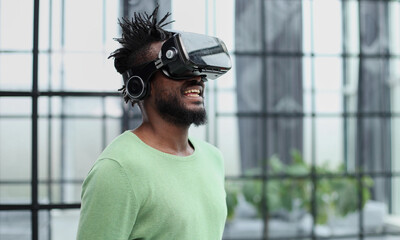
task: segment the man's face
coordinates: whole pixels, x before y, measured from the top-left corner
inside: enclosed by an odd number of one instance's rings
[[[198,77],[187,80],[173,80],[165,76],[158,71],[152,80],[150,97],[154,98],[155,106],[162,117],[168,121],[177,125],[186,126],[193,124],[197,126],[205,124],[207,119],[204,104],[204,90],[205,86],[203,81]]]

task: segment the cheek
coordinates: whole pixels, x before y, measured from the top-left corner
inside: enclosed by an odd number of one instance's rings
[[[170,80],[168,81],[156,81],[151,83],[151,94],[164,95],[173,95],[180,96],[181,94],[181,85],[177,83],[180,83],[178,82],[173,82]]]

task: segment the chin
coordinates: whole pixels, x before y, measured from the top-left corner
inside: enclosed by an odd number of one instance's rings
[[[196,104],[196,106],[186,106],[185,108],[190,111],[204,111],[205,109],[204,105],[201,101],[200,103]]]

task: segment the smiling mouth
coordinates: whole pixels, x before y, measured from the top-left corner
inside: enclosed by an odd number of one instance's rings
[[[191,90],[187,90],[183,92],[184,95],[190,97],[202,97],[201,94],[201,90],[197,89],[189,89]]]

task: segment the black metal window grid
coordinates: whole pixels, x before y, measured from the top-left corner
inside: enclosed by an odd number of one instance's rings
[[[32,50],[0,49],[0,54],[4,56],[17,56],[24,54],[32,58],[31,86],[13,87],[0,89],[1,114],[0,119],[3,123],[2,129],[11,122],[20,122],[31,125],[27,128],[27,133],[22,136],[8,134],[8,138],[2,140],[11,142],[23,152],[30,151],[29,159],[18,159],[19,153],[11,153],[13,164],[7,164],[6,159],[1,159],[2,177],[0,174],[0,212],[1,238],[10,239],[50,239],[59,238],[56,232],[58,227],[53,225],[54,216],[51,212],[73,213],[73,222],[65,224],[76,225],[76,213],[80,207],[79,191],[86,173],[77,174],[81,177],[70,177],[77,175],[68,173],[72,170],[86,172],[90,169],[87,163],[80,166],[71,166],[70,147],[74,145],[71,140],[83,138],[89,133],[95,133],[92,145],[97,146],[98,152],[114,137],[115,132],[119,132],[124,124],[122,116],[129,113],[122,108],[122,102],[120,94],[116,91],[97,91],[74,89],[65,82],[67,69],[53,69],[59,66],[64,67],[64,61],[68,61],[68,54],[84,55],[99,54],[104,56],[109,53],[105,46],[106,17],[109,13],[107,7],[112,1],[92,1],[92,5],[100,3],[103,12],[97,13],[100,19],[96,19],[102,26],[102,35],[98,36],[102,42],[103,49],[98,50],[70,50],[65,47],[71,39],[66,40],[66,11],[73,3],[65,1],[43,1],[35,0],[26,6],[32,13]],[[90,111],[71,109],[70,105],[84,104],[94,102],[95,111]],[[90,129],[90,125],[95,125],[96,132],[83,131],[71,137],[70,130],[74,128],[81,129],[86,125]],[[21,161],[20,166],[29,165],[30,171],[21,170],[20,174],[27,174],[23,176],[18,176],[17,161]],[[61,76],[61,83],[57,83],[53,74],[58,70]],[[4,11],[5,6],[9,6],[10,2],[0,1],[0,7]],[[12,173],[17,174],[16,178],[6,174],[5,168]],[[59,34],[59,42],[55,43],[53,34]],[[30,110],[10,111],[6,109],[21,108]],[[122,110],[113,113],[112,109],[115,105]],[[11,26],[9,19],[5,18],[6,26]],[[8,29],[10,34],[21,29]],[[93,148],[88,143],[88,152],[93,152]],[[5,129],[1,134],[6,137]],[[20,69],[20,71],[29,71],[29,69]],[[8,150],[2,147],[3,153]],[[88,164],[94,161],[87,159]],[[7,61],[0,63],[6,65]],[[47,83],[42,80],[47,78]],[[14,147],[10,150],[15,151]]]
[[[259,217],[262,221],[248,228],[258,233],[253,235],[249,229],[246,236],[234,228],[239,226],[236,216],[227,226],[229,234],[223,239],[397,239],[400,234],[399,230],[387,229],[372,231],[367,229],[367,221],[363,207],[364,189],[372,193],[372,199],[383,198],[388,207],[389,214],[396,214],[393,207],[397,203],[393,202],[394,182],[398,179],[400,172],[382,159],[389,159],[393,163],[399,160],[390,155],[397,142],[392,138],[371,144],[365,138],[380,137],[376,134],[364,129],[373,121],[381,123],[383,132],[390,128],[388,122],[396,122],[400,116],[398,110],[385,107],[391,104],[371,107],[365,102],[369,97],[373,98],[372,90],[360,85],[372,79],[364,64],[384,62],[395,68],[400,54],[387,48],[371,49],[366,41],[372,41],[372,36],[367,40],[368,28],[387,33],[387,25],[396,26],[385,11],[395,6],[400,1],[382,1],[378,0],[356,1],[346,0],[325,2],[340,5],[341,16],[330,20],[334,22],[341,22],[341,37],[342,45],[339,53],[328,53],[317,51],[313,40],[315,35],[314,28],[317,23],[315,4],[318,0],[299,1],[293,0],[273,1],[254,1],[236,1],[236,24],[243,24],[235,28],[239,40],[233,53],[236,59],[236,88],[226,89],[217,89],[217,95],[228,91],[236,92],[239,106],[241,101],[253,99],[253,106],[248,104],[238,110],[217,109],[216,118],[222,122],[226,119],[234,119],[239,122],[239,134],[236,147],[246,153],[241,155],[241,172],[225,177],[231,190],[228,194],[243,194],[247,202],[257,202],[257,216],[253,214],[251,218]],[[351,233],[332,232],[324,235],[318,232],[318,218],[323,210],[319,201],[323,183],[342,181],[347,184],[353,182],[357,186],[348,196],[356,198],[355,215],[356,230]],[[352,62],[357,61],[358,87],[356,91],[358,105],[354,106],[354,100],[343,91],[341,98],[341,110],[332,112],[320,110],[317,106],[317,96],[318,92],[316,70],[318,70],[317,60],[323,58],[338,59],[341,63],[342,74],[339,78],[343,88],[351,83]],[[277,225],[271,225],[273,218],[278,216],[278,220],[282,220],[282,214],[274,212],[274,198],[268,194],[278,192],[276,186],[286,186],[278,182],[289,182],[293,188],[283,188],[295,192],[299,182],[306,182],[307,188],[308,213],[312,218],[311,226],[308,231],[290,232],[298,226],[291,225],[279,236],[275,235]],[[300,60],[304,72],[306,68],[310,73],[305,77],[299,72],[304,83],[309,80],[310,90],[302,87],[303,100],[310,96],[309,104],[311,109],[277,109],[271,104],[280,89],[267,90],[272,86],[271,82],[286,81],[282,84],[297,84],[273,67],[282,67],[279,63],[287,59]],[[343,126],[336,131],[342,131],[341,147],[343,169],[336,172],[321,172],[320,166],[323,162],[316,155],[321,145],[318,121],[327,121],[331,119],[339,119]],[[309,160],[309,170],[305,173],[273,173],[273,160],[280,154],[284,163],[290,165],[292,160],[285,156],[275,142],[285,138],[290,145],[290,139],[309,134]],[[289,31],[296,32],[296,26],[301,27],[310,24],[310,50],[299,49],[291,50],[293,45],[286,45],[289,38],[296,38],[296,34],[288,34]],[[280,132],[288,136],[278,136],[279,122],[290,123],[292,121],[304,121],[296,127],[303,128],[303,132]],[[379,148],[389,148],[378,155],[368,156],[375,144],[380,144]],[[309,22],[305,22],[295,25],[296,16],[306,13],[311,14],[301,19],[311,18]],[[383,64],[374,69],[380,72],[376,81],[380,81],[387,70]],[[242,209],[231,210],[244,219],[249,219]],[[375,45],[385,46],[387,39],[375,36],[380,43]],[[216,133],[215,141],[221,145],[225,139]],[[293,65],[287,60],[286,72],[293,72]],[[368,177],[376,183],[375,189],[367,184]],[[296,8],[301,9],[296,12],[292,11],[285,18],[286,10]],[[385,165],[379,169],[373,166],[374,161]],[[382,192],[377,193],[376,188],[386,189],[382,198]],[[348,13],[352,11],[360,16],[353,18]],[[231,199],[232,208],[240,208],[237,204]],[[358,43],[358,49],[351,45],[354,40]],[[293,91],[293,87],[286,85],[286,91]],[[282,147],[287,153],[292,150],[287,146]],[[276,33],[274,27],[286,30]],[[246,167],[253,171],[255,166],[258,171],[246,172]],[[369,14],[369,23],[362,14]],[[351,35],[358,35],[357,39],[349,39]],[[358,26],[351,32],[352,23]],[[299,149],[305,158],[304,147]],[[270,72],[277,72],[282,75],[271,75]],[[246,95],[257,95],[248,99]],[[252,196],[259,200],[248,199]],[[247,93],[241,89],[247,87]],[[249,185],[254,186],[249,191]],[[257,69],[254,65],[262,66]],[[250,223],[242,221],[244,225]],[[248,80],[253,78],[259,81]],[[245,82],[239,86],[240,81]],[[274,65],[269,62],[278,63]]]

